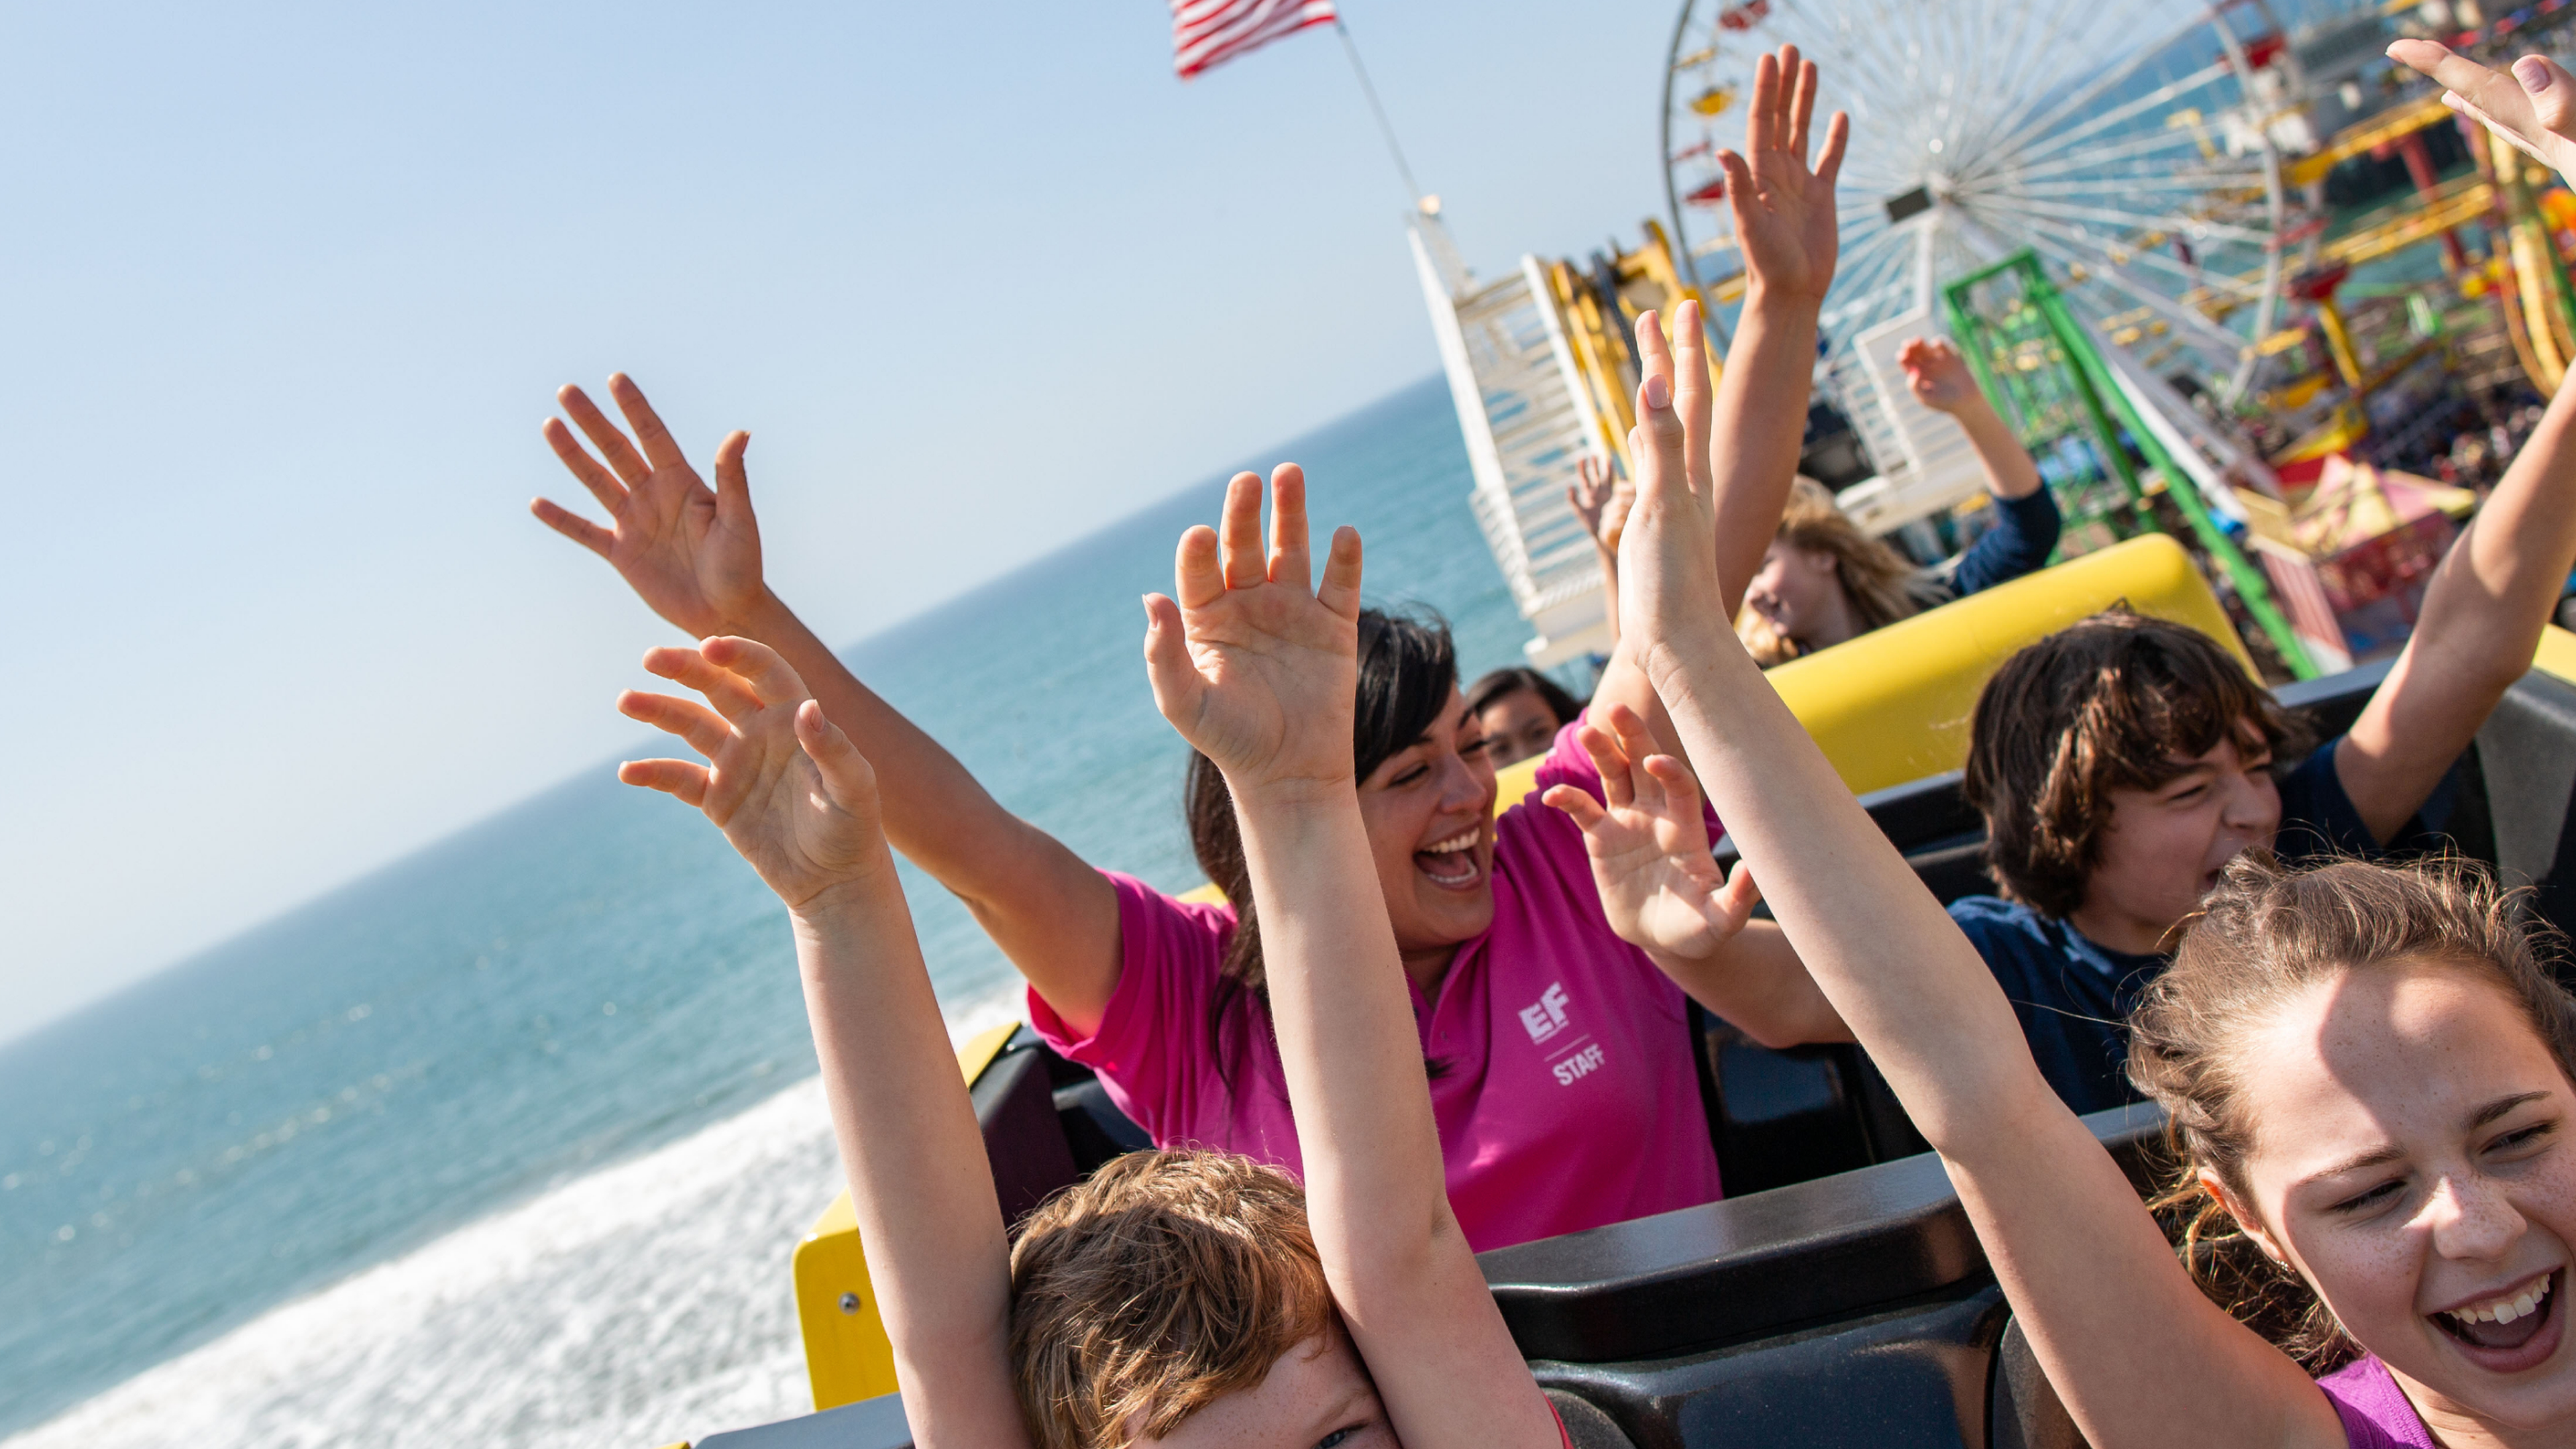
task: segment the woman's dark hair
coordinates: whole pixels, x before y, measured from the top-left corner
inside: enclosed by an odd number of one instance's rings
[[[2345,858],[2304,869],[2288,867],[2256,849],[2237,856],[2185,931],[2173,963],[2147,989],[2129,1017],[2128,1075],[2135,1088],[2166,1110],[2173,1167],[2165,1190],[2149,1206],[2181,1229],[2177,1252],[2209,1297],[2317,1373],[2330,1372],[2360,1352],[2306,1281],[2263,1254],[2203,1178],[2213,1178],[2242,1202],[2251,1201],[2246,1166],[2257,1133],[2252,1098],[2263,1069],[2245,1042],[2291,998],[2354,973],[2430,965],[2485,983],[2511,1002],[2571,1080],[2576,1080],[2576,1007],[2552,973],[2563,942],[2544,924],[2527,920],[2513,893],[2501,891],[2481,866],[2453,857],[2396,867]]]
[[[1486,708],[1509,695],[1525,690],[1536,693],[1554,714],[1559,728],[1573,722],[1583,705],[1553,680],[1535,670],[1524,667],[1509,667],[1495,670],[1479,678],[1465,693],[1466,713],[1481,715]]]
[[[1358,622],[1358,677],[1354,717],[1354,776],[1363,783],[1383,762],[1419,739],[1440,716],[1456,680],[1453,643],[1445,621],[1435,614],[1401,615],[1364,608]],[[1205,756],[1194,753],[1187,772],[1186,813],[1194,854],[1209,880],[1221,890],[1238,914],[1222,965],[1226,981],[1215,1002],[1219,1016],[1235,990],[1263,990],[1264,981],[1256,913],[1243,846],[1231,798],[1221,772]]]
[[[2174,757],[2196,758],[2232,735],[2241,747],[2287,754],[2301,743],[2301,731],[2233,653],[2195,628],[2135,613],[2123,604],[2045,637],[2011,656],[1982,689],[1973,719],[1962,793],[1987,825],[1986,861],[2004,896],[2058,919],[2080,907],[2117,789],[2158,789],[2182,772]]]

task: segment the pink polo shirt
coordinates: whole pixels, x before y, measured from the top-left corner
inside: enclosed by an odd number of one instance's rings
[[[1528,799],[1499,817],[1492,875],[1494,923],[1461,947],[1433,1002],[1411,993],[1453,1208],[1471,1245],[1480,1251],[1694,1205],[1722,1196],[1680,990],[1644,954],[1612,933],[1600,906],[1578,826],[1537,801],[1549,786],[1568,782],[1600,796],[1599,776],[1568,730],[1561,731]],[[1107,872],[1119,898],[1123,973],[1098,1032],[1078,1039],[1033,990],[1028,997],[1033,1026],[1059,1052],[1096,1070],[1113,1100],[1163,1145],[1222,1148],[1299,1171],[1302,1163],[1267,1008],[1248,992],[1221,993],[1219,964],[1236,919],[1230,906],[1182,904],[1129,877]]]

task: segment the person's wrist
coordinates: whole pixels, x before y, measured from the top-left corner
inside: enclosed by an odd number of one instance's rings
[[[1812,316],[1820,310],[1825,294],[1823,290],[1784,287],[1777,283],[1755,276],[1748,278],[1743,312],[1747,317],[1758,316],[1763,318]]]
[[[721,610],[717,628],[710,632],[754,639],[775,646],[773,636],[782,632],[775,626],[793,621],[793,613],[764,584],[757,587],[749,597]]]
[[[885,894],[893,876],[891,856],[880,847],[868,864],[822,885],[788,907],[795,926],[823,940],[842,937],[865,929],[869,922],[885,909]]]

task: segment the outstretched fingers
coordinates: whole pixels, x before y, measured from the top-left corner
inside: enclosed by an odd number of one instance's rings
[[[1838,110],[1830,117],[1823,151],[1816,162],[1813,175],[1829,196],[1837,180],[1840,166],[1846,153],[1849,136],[1849,119],[1846,113]]]
[[[1148,619],[1143,649],[1152,692],[1159,712],[1177,728],[1196,722],[1200,714],[1207,685],[1188,649],[1180,604],[1162,594],[1147,594],[1141,599]],[[1203,527],[1192,532],[1206,533]]]
[[[1346,620],[1356,620],[1360,612],[1363,556],[1361,537],[1355,528],[1344,524],[1336,529],[1328,551],[1323,577],[1316,591],[1316,597],[1325,607]]]
[[[608,557],[615,540],[615,534],[540,496],[531,501],[530,510],[537,519],[557,532],[603,557]]]
[[[1818,67],[1811,61],[1803,60],[1794,45],[1783,45],[1780,54],[1784,78],[1794,78],[1788,103],[1786,151],[1803,167],[1808,153],[1811,121],[1818,94],[1819,78]]]
[[[1753,86],[1753,95],[1747,114],[1746,149],[1749,154],[1758,155],[1777,148],[1784,138],[1779,111],[1783,78],[1778,57],[1766,52],[1757,58]]]
[[[711,776],[707,767],[673,759],[652,759],[626,762],[619,766],[618,777],[625,784],[658,790],[674,796],[695,809],[704,805]]]
[[[711,759],[734,736],[730,725],[720,714],[700,703],[666,695],[630,690],[622,692],[616,704],[621,714],[681,738],[700,754]]]
[[[1312,588],[1309,524],[1304,474],[1295,463],[1281,463],[1273,471],[1271,481],[1271,525],[1267,577],[1274,583],[1289,585],[1302,591]]]
[[[852,740],[826,717],[818,701],[808,698],[798,705],[793,727],[799,743],[816,768],[829,802],[845,811],[857,812],[868,804],[874,791],[873,769]]]
[[[567,384],[557,392],[559,404],[620,480],[629,486],[639,483],[651,473],[650,466],[622,431],[610,421],[580,387]],[[559,445],[557,452],[560,457],[563,451]]]
[[[749,684],[734,673],[711,662],[700,648],[665,646],[647,651],[642,662],[647,671],[702,694],[719,715],[737,725],[747,722],[762,706],[762,701]]]
[[[1204,525],[1194,525],[1184,531],[1176,546],[1175,567],[1175,595],[1180,609],[1194,610],[1206,607],[1222,596],[1227,586],[1221,559],[1221,549],[1217,532]]]
[[[718,518],[725,523],[736,525],[749,524],[751,516],[749,490],[745,460],[749,439],[748,431],[737,430],[726,437],[719,445],[714,461]]]
[[[1695,485],[1711,454],[1709,445],[1712,428],[1713,398],[1700,305],[1696,300],[1684,299],[1673,313],[1671,343],[1674,355],[1674,398],[1683,433],[1683,456],[1693,467]]]
[[[1559,784],[1549,788],[1541,796],[1542,803],[1565,814],[1589,835],[1607,821],[1607,811],[1600,801],[1577,786]]]
[[[654,469],[684,470],[687,465],[682,451],[639,387],[625,373],[612,374],[609,383],[610,393],[632,429],[646,459]]]
[[[1585,750],[1602,782],[1604,800],[1611,809],[1624,808],[1634,803],[1633,757],[1625,750],[1615,733],[1588,719],[1576,731],[1576,742]]]
[[[1261,534],[1262,481],[1259,475],[1248,471],[1236,474],[1229,483],[1218,530],[1224,586],[1231,588],[1250,588],[1266,579],[1266,565]]]
[[[1660,318],[1651,310],[1641,313],[1634,329],[1644,375],[1636,397],[1637,426],[1632,430],[1630,455],[1638,464],[1637,486],[1640,503],[1665,487],[1688,487],[1685,425],[1673,407],[1675,361]]]
[[[701,651],[707,660],[740,680],[763,706],[789,703],[806,699],[809,694],[801,679],[779,654],[760,642],[736,636],[715,636],[701,642]]]
[[[614,519],[622,515],[629,498],[628,488],[595,458],[559,419],[547,418],[541,426],[541,432],[551,451]]]

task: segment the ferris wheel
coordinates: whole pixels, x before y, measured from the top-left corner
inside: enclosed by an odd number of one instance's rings
[[[1738,269],[1716,150],[1743,145],[1740,116],[1760,52],[1794,42],[1822,70],[1818,116],[1840,108],[1851,115],[1850,153],[1839,177],[1840,264],[1822,320],[1828,344],[1839,354],[1872,329],[1938,316],[1941,286],[2026,248],[2035,250],[2085,323],[2161,377],[2182,376],[2231,403],[2244,390],[2281,315],[2285,237],[2297,219],[2284,204],[2279,149],[2312,147],[2290,102],[2303,89],[2279,27],[2256,0],[1940,0],[1686,0],[1676,27],[1667,80],[1664,132],[1670,214],[1689,269],[1721,299]]]

